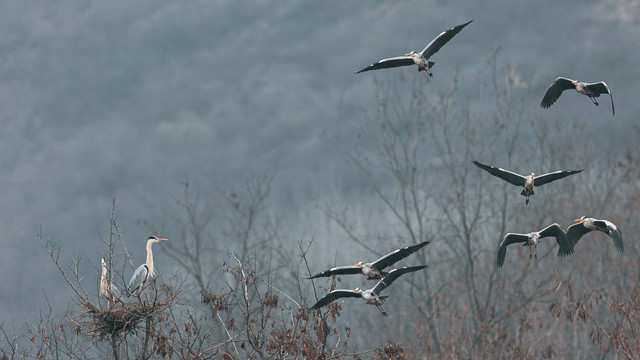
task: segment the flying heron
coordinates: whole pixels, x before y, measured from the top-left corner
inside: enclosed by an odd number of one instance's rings
[[[605,82],[588,83],[574,80],[562,77],[558,77],[550,86],[544,96],[540,105],[543,108],[548,108],[556,102],[564,90],[570,89],[574,89],[579,93],[588,96],[591,101],[597,106],[599,104],[596,99],[598,97],[602,94],[610,94],[613,115],[615,116],[615,110],[611,92]]]
[[[139,296],[145,283],[149,278],[154,276],[154,266],[152,250],[152,245],[157,242],[169,240],[165,238],[159,238],[156,236],[150,236],[147,240],[146,251],[147,255],[146,259],[146,263],[141,265],[136,269],[131,278],[128,284],[126,293],[127,297],[132,295]]]
[[[575,246],[582,236],[592,231],[600,231],[610,236],[617,251],[621,253],[624,251],[624,245],[621,233],[616,225],[609,221],[582,216],[582,217],[573,221],[579,222],[568,227],[566,232],[568,240]]]
[[[107,274],[107,266],[105,261],[102,257],[101,262],[102,272],[100,286],[100,290],[102,294],[106,297],[109,302],[114,304],[117,302],[124,304],[121,300],[121,293],[118,287],[114,284],[109,281],[106,276]]]
[[[528,204],[530,196],[534,195],[534,186],[541,186],[550,182],[584,171],[586,169],[575,170],[557,171],[537,176],[533,173],[527,177],[504,169],[482,164],[477,161],[473,161],[473,164],[495,176],[500,178],[514,185],[524,187],[520,195],[525,196],[526,200],[525,203]]]
[[[354,290],[338,289],[332,291],[316,302],[310,309],[318,309],[340,298],[348,297],[357,298],[362,298],[369,304],[375,305],[385,317],[387,315],[386,311],[381,307],[387,299],[388,295],[383,296],[379,295],[382,290],[391,285],[392,282],[399,277],[404,274],[424,269],[428,265],[423,265],[421,266],[405,267],[392,270],[380,280],[377,283],[373,288],[366,290],[362,290],[358,288]]]
[[[359,262],[357,264],[345,266],[335,267],[321,272],[307,278],[309,279],[313,279],[321,277],[327,277],[335,275],[357,274],[361,273],[366,276],[369,280],[380,279],[389,273],[383,271],[384,268],[388,267],[401,260],[407,257],[421,248],[429,244],[429,240],[415,245],[409,246],[395,250],[371,263]]]
[[[536,250],[539,239],[547,237],[554,237],[559,246],[559,250],[556,256],[563,257],[572,254],[574,251],[573,245],[566,236],[564,230],[556,223],[555,223],[539,231],[525,234],[515,233],[510,233],[506,234],[499,247],[497,258],[497,267],[500,268],[503,266],[508,245],[515,243],[523,243],[522,246],[530,246],[530,258],[532,257],[537,258]]]
[[[366,67],[356,73],[374,70],[404,66],[409,66],[414,64],[418,66],[418,71],[425,71],[429,76],[433,76],[431,69],[436,63],[428,60],[434,54],[466,26],[474,20],[472,20],[466,23],[456,26],[441,33],[434,39],[419,53],[412,51],[402,56],[383,59]]]

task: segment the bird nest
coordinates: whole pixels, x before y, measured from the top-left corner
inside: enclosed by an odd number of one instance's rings
[[[111,306],[105,309],[98,308],[89,301],[86,301],[80,305],[84,310],[72,321],[77,325],[76,330],[78,333],[102,340],[108,335],[114,336],[123,333],[135,332],[142,321],[158,315],[168,308],[177,296],[176,294],[151,302],[146,301],[126,304],[123,306]]]

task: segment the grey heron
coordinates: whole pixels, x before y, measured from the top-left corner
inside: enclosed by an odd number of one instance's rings
[[[309,279],[313,279],[321,277],[328,277],[333,275],[362,274],[366,276],[369,280],[382,278],[388,273],[383,271],[383,269],[390,266],[399,261],[407,257],[421,248],[429,244],[429,240],[415,245],[405,247],[395,250],[390,253],[383,256],[373,262],[367,263],[361,261],[353,265],[335,267],[321,272],[307,278]]]
[[[381,296],[380,292],[390,285],[397,278],[404,274],[424,269],[428,265],[420,265],[422,266],[405,267],[392,270],[380,280],[377,283],[373,288],[366,290],[362,290],[358,288],[354,290],[342,289],[337,289],[332,291],[316,302],[310,309],[318,309],[338,299],[346,297],[361,298],[365,300],[368,304],[375,305],[385,317],[387,315],[386,311],[381,307],[387,299],[389,295]]]
[[[118,287],[107,279],[106,274],[107,276],[107,266],[103,257],[101,260],[102,273],[101,277],[100,290],[102,294],[106,297],[109,302],[114,304],[117,302],[124,304],[121,300],[121,293]]]
[[[591,101],[596,105],[599,105],[596,99],[598,97],[602,94],[609,94],[611,101],[613,115],[615,116],[615,110],[611,92],[605,82],[588,83],[574,80],[562,77],[558,77],[550,86],[544,96],[540,105],[543,108],[548,108],[556,102],[564,90],[570,89],[574,89],[579,93],[588,96]]]
[[[139,296],[146,281],[150,278],[154,276],[154,266],[152,250],[152,245],[157,242],[169,240],[165,238],[160,238],[152,235],[147,239],[146,250],[147,255],[146,262],[138,267],[133,274],[128,284],[126,293],[127,297],[132,295]]]
[[[430,76],[434,76],[433,75],[430,69],[436,64],[428,59],[434,54],[466,26],[474,20],[472,20],[466,23],[456,26],[445,31],[440,34],[434,39],[419,53],[412,51],[402,56],[382,59],[358,71],[357,73],[374,70],[404,66],[409,66],[414,64],[418,66],[418,71],[425,71]]]
[[[566,232],[568,240],[575,246],[580,239],[586,234],[592,231],[600,231],[610,236],[617,251],[621,253],[624,251],[624,245],[621,232],[616,225],[609,221],[583,216],[580,218],[573,221],[579,222],[568,227]]]
[[[506,234],[499,247],[497,258],[497,267],[500,268],[503,266],[508,245],[515,243],[523,243],[522,246],[530,246],[530,258],[533,257],[537,258],[536,250],[539,239],[547,237],[554,237],[559,246],[559,250],[556,256],[563,257],[574,253],[573,244],[568,239],[563,229],[556,223],[554,223],[539,231],[525,234],[517,233],[510,233]]]
[[[586,169],[574,170],[556,171],[537,176],[533,172],[530,176],[525,176],[500,168],[483,164],[474,160],[473,164],[486,171],[492,175],[500,178],[511,184],[524,187],[520,195],[525,196],[526,200],[525,203],[528,204],[530,196],[534,195],[534,186],[541,186],[550,182],[584,171]]]

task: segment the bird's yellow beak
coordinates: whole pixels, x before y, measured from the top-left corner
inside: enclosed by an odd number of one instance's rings
[[[413,54],[409,53],[405,53],[407,54],[404,54],[404,56],[410,56]]]
[[[361,267],[361,264],[354,264],[354,266]]]
[[[158,238],[158,241],[168,241],[168,239],[166,238]]]
[[[584,219],[578,218],[580,219],[574,219],[575,222],[579,222],[583,220]]]

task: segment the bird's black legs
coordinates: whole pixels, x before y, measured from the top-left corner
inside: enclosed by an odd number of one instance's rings
[[[589,96],[589,97],[593,103],[597,106],[599,105],[599,104],[595,98],[596,97],[593,97]]]
[[[428,69],[426,71],[429,76],[432,77],[433,77],[433,76],[432,72]]]
[[[525,204],[528,205],[529,203],[529,196],[526,196]]]
[[[387,316],[387,312],[379,305],[376,304],[376,306],[381,312],[384,316]]]

